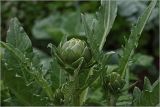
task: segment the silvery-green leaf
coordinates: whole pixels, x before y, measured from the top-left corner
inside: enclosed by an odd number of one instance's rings
[[[92,17],[88,17],[88,15],[86,14],[82,15],[82,20],[84,27],[85,32],[87,36],[87,40],[91,48],[91,50],[93,54],[93,56],[96,60],[97,61],[101,63],[103,62],[104,64],[107,60],[108,54],[107,57],[103,51],[102,53],[102,49],[104,44],[106,40],[106,38],[109,32],[110,31],[116,16],[117,10],[117,8],[116,1],[106,0],[102,0],[101,3],[101,5],[98,12],[94,15]]]
[[[144,79],[144,83],[143,90],[153,91],[152,90],[152,86],[149,79],[146,77]]]
[[[13,46],[17,48],[23,52],[27,51],[30,52],[31,52],[32,48],[32,44],[28,36],[25,32],[23,28],[17,18],[12,18],[10,21],[9,28],[7,32],[7,36],[6,41],[7,42],[13,45]]]
[[[105,72],[105,70],[100,67],[101,66],[95,65],[91,68],[90,73],[88,77],[88,79],[86,79],[84,86],[81,87],[80,91],[82,91],[92,84],[101,74]]]
[[[75,88],[74,86],[74,82],[73,81],[69,81],[71,82],[68,82],[62,85],[62,92],[64,95],[64,101],[65,105],[69,105],[71,102],[71,100],[73,96],[73,92]]]
[[[133,98],[131,94],[123,94],[125,95],[121,95],[118,99],[116,103],[116,106],[131,106],[132,104],[132,102]]]
[[[148,87],[149,90],[148,91],[145,87],[145,89],[141,91],[137,88],[134,89],[133,94],[134,97],[133,104],[137,106],[157,106],[155,105],[159,104],[159,79],[157,79],[152,86],[151,85],[149,89]],[[148,86],[150,83],[148,85],[146,81],[144,88],[147,84]],[[152,89],[151,91],[150,89],[151,87]]]
[[[13,18],[10,22],[9,29],[7,35],[7,43],[1,42],[3,41],[0,42],[1,46],[5,48],[5,55],[3,65],[6,67],[3,67],[3,79],[5,83],[9,89],[14,95],[18,103],[19,101],[20,105],[48,105],[48,103],[43,103],[50,99],[51,101],[52,99],[52,91],[50,85],[46,79],[45,79],[43,74],[42,71],[42,66],[38,65],[38,60],[34,59],[35,56],[34,55],[32,51],[31,41],[24,31],[18,20],[19,19]],[[45,94],[43,94],[37,93],[37,88],[39,91],[40,87]],[[47,99],[44,98],[44,95],[47,96]],[[36,89],[34,88],[37,87]]]
[[[95,33],[97,33],[96,35],[98,40],[99,37],[101,39],[97,41],[99,42],[97,42],[99,46],[99,50],[102,50],[104,44],[106,40],[106,38],[111,29],[113,24],[116,17],[117,11],[117,5],[115,0],[114,1],[108,0],[101,0],[101,6],[99,12],[97,14],[97,18],[98,22],[97,24],[99,25],[95,25],[97,28],[101,26],[103,26],[100,28],[102,28],[99,32],[98,30],[100,29],[95,30]]]
[[[144,12],[139,18],[135,27],[134,25],[131,31],[131,33],[128,40],[125,44],[125,46],[123,52],[123,57],[120,59],[119,64],[119,71],[122,76],[123,77],[124,77],[126,69],[128,66],[130,60],[134,52],[134,50],[137,46],[138,45],[138,41],[140,37],[145,25],[146,25],[148,19],[152,11],[156,4],[157,0],[153,0],[145,10]]]

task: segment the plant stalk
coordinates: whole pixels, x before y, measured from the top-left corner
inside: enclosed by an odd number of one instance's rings
[[[117,96],[118,95],[112,94],[109,92],[107,92],[106,95],[107,105],[110,106],[116,106]]]
[[[73,78],[75,82],[74,83],[74,90],[72,95],[73,97],[72,98],[72,102],[73,106],[80,106],[80,99],[79,86],[79,79],[78,72],[76,72]]]
[[[110,97],[108,103],[109,106],[116,106],[116,102],[117,98],[113,95],[110,95]]]
[[[75,92],[74,91],[73,100],[73,105],[76,106],[80,106],[80,94]]]

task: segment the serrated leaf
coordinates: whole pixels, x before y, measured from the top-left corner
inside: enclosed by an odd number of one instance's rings
[[[87,15],[82,15],[82,19],[84,26],[85,32],[87,36],[89,44],[90,44],[93,49],[96,49],[96,51],[101,51],[106,40],[106,38],[112,26],[116,16],[117,10],[117,8],[116,1],[106,0],[108,1],[102,0],[101,3],[101,5],[99,10],[96,14],[96,17],[95,18],[91,17],[87,17]],[[92,20],[92,24],[90,26],[90,20]],[[92,19],[86,19],[88,18],[94,18]]]
[[[6,49],[8,50],[4,53],[7,54],[9,54],[11,56],[8,60],[6,55],[5,59],[6,57],[6,62],[3,62],[9,64],[9,65],[6,69],[6,71],[5,70],[3,71],[4,73],[5,83],[9,81],[10,81],[12,80],[6,75],[10,74],[5,72],[7,71],[11,69],[12,75],[10,75],[12,78],[21,77],[20,79],[23,79],[21,80],[19,82],[21,82],[21,85],[17,87],[21,87],[22,84],[22,88],[24,86],[26,86],[30,83],[28,83],[31,77],[33,80],[31,81],[36,81],[37,84],[41,87],[42,87],[42,88],[50,98],[51,99],[52,99],[52,95],[53,95],[51,88],[50,88],[48,83],[47,82],[43,77],[43,76],[40,71],[40,67],[37,69],[34,68],[36,67],[32,67],[32,63],[31,65],[28,65],[28,63],[25,63],[25,61],[26,57],[24,55],[19,49],[15,48],[10,44],[5,44],[4,42],[0,42],[5,48]],[[12,91],[13,89],[13,92],[19,100],[19,97],[23,97],[24,103],[24,101],[28,102],[28,97],[27,99],[25,98],[29,96],[29,95],[23,95],[22,92],[19,96],[19,93],[17,93],[21,91],[14,91],[14,86],[12,86],[12,84],[7,84],[8,88],[9,86]],[[16,66],[10,66],[15,64],[13,63],[15,62],[10,62],[12,58],[15,58],[17,62]],[[13,83],[15,83],[19,84],[18,82],[18,81],[15,81],[13,82],[13,80],[17,80],[16,79],[13,79],[12,81]],[[31,91],[31,92],[28,90],[29,92],[28,94],[30,93],[35,93]],[[17,74],[18,72],[18,76],[16,76]],[[29,62],[31,63],[33,62]],[[27,92],[25,93],[27,94]],[[40,98],[39,99],[40,101]]]
[[[105,73],[105,70],[100,67],[101,66],[96,65],[92,67],[90,72],[92,73],[90,74],[89,75],[89,76],[87,80],[85,81],[85,85],[80,88],[80,91],[82,91],[92,84],[104,71]]]
[[[133,97],[129,94],[124,94],[126,95],[121,95],[118,99],[116,103],[116,106],[129,106],[133,103],[132,102]]]
[[[3,63],[4,66],[2,71],[3,75],[3,79],[9,89],[15,96],[15,98],[20,105],[47,105],[49,104],[45,102],[49,100],[49,99],[52,100],[52,96],[53,94],[49,84],[48,83],[44,77],[43,73],[42,72],[42,67],[38,65],[37,61],[36,63],[35,63],[32,50],[31,42],[18,21],[15,17],[14,19],[11,20],[8,33],[7,42],[9,43],[5,43],[1,41],[0,42],[1,46],[5,48],[4,62]],[[45,91],[45,94],[41,94],[39,93],[44,93]],[[42,89],[40,92],[39,90],[42,88]]]
[[[126,81],[124,88],[130,87],[129,86],[129,80],[130,82],[129,78],[130,79],[129,75],[130,77],[129,73],[130,75],[129,69],[127,69],[125,77],[125,83]],[[128,93],[128,89],[125,93],[127,94]]]
[[[152,86],[149,79],[146,77],[144,79],[144,83],[143,90],[147,90],[145,91],[149,90],[147,91],[152,91]]]
[[[88,14],[82,14],[82,20],[84,27],[85,32],[87,36],[87,40],[91,48],[91,50],[93,54],[93,56],[97,62],[102,64],[105,65],[106,65],[107,62],[110,55],[109,54],[109,53],[106,54],[103,52],[102,51],[103,46],[106,40],[106,38],[112,26],[116,16],[117,10],[117,8],[116,1],[106,0],[108,1],[102,0],[101,3],[101,5],[98,12],[97,12],[95,16],[93,15],[92,17],[88,17]]]
[[[133,96],[134,98],[133,103],[135,103],[136,102],[137,104],[137,100],[138,102],[141,96],[141,90],[137,87],[135,87],[133,91]]]
[[[153,89],[150,91],[151,90],[147,90],[145,89],[141,91],[143,92],[140,91],[136,93],[136,91],[133,92],[134,99],[133,104],[137,106],[157,106],[155,105],[159,104],[159,79],[157,80],[156,81],[152,86]]]
[[[157,0],[155,0],[151,1],[151,2],[142,15],[143,16],[140,16],[135,27],[134,25],[131,31],[131,33],[128,40],[125,44],[125,46],[123,52],[124,55],[123,56],[120,60],[119,63],[119,71],[122,77],[124,77],[126,69],[128,66],[130,60],[134,52],[134,50],[137,46],[138,45],[138,41],[140,37],[145,25],[146,25],[148,19],[152,11],[156,4]]]
[[[145,89],[142,93],[142,95],[140,101],[138,105],[148,106],[148,105],[152,106],[156,106],[159,102],[159,83],[158,83],[155,88],[154,87],[152,91],[145,91]]]
[[[11,55],[12,54],[18,58],[19,60],[23,60],[24,59],[24,55],[23,54],[19,49],[15,48],[14,47],[13,45],[0,41],[1,46],[5,48],[6,49],[5,52],[6,55],[7,51],[6,53],[7,49],[10,53],[11,51]],[[5,57],[6,57],[6,56],[5,55]]]
[[[8,28],[6,42],[12,44],[13,46],[17,48],[23,52],[31,52],[32,50],[32,44],[29,38],[25,32],[23,28],[17,18],[12,18],[10,21],[9,26],[9,30]]]
[[[72,100],[74,89],[75,91],[74,83],[75,82],[71,81],[69,82],[68,82],[62,85],[62,92],[64,95],[64,101],[65,105],[69,105],[71,102],[71,98]]]
[[[20,105],[27,105],[25,106],[33,105],[31,106],[36,105],[34,106],[39,105],[45,105],[45,102],[40,100],[41,99],[40,96],[35,96],[33,95],[35,90],[34,90],[32,86],[29,86],[25,85],[25,83],[24,79],[20,77],[16,77],[15,71],[13,70],[15,70],[19,71],[16,69],[9,70],[9,68],[6,68],[3,62],[2,65],[3,72],[1,72],[3,77],[3,79],[5,83],[11,92],[12,93],[16,96],[17,102]]]

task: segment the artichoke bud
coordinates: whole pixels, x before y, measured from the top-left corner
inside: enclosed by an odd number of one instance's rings
[[[60,57],[65,64],[70,65],[71,65],[78,60],[78,59],[82,57],[84,58],[83,65],[86,65],[91,59],[91,52],[87,45],[87,43],[83,40],[75,38],[73,38],[67,41],[60,47],[59,51]],[[77,63],[76,66],[73,67],[76,67],[79,65]]]
[[[120,74],[116,73],[117,72],[113,72],[107,75],[106,76],[104,80],[104,85],[105,89],[110,91],[112,93],[119,93],[123,87],[124,87],[125,83],[124,79],[121,78]]]

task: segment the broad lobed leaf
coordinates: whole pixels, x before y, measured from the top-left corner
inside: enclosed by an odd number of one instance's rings
[[[0,42],[1,46],[5,48],[4,58],[2,59],[2,63],[3,67],[2,70],[3,78],[2,78],[4,82],[7,86],[11,92],[16,98],[19,103],[18,105],[48,105],[50,104],[45,102],[51,100],[52,100],[52,96],[53,94],[49,84],[44,77],[41,67],[37,62],[39,60],[36,60],[33,52],[32,51],[32,47],[31,42],[27,35],[24,31],[19,22],[16,18],[12,18],[10,23],[9,28],[7,39],[7,43],[1,42],[3,41]]]
[[[23,28],[17,18],[12,18],[10,21],[9,26],[9,30],[8,28],[6,42],[10,43],[11,44],[15,47],[22,51],[23,52],[31,52],[32,50],[32,44],[28,36],[25,32]]]
[[[109,57],[115,52],[110,52],[106,53],[102,51],[103,46],[106,40],[106,38],[109,32],[110,31],[116,16],[117,10],[117,8],[116,1],[110,1],[112,0],[105,1],[102,0],[101,3],[101,5],[98,12],[94,15],[82,14],[82,20],[84,27],[85,33],[87,36],[87,40],[91,48],[91,50],[93,54],[94,59],[100,64],[102,64],[104,68],[105,67]]]

